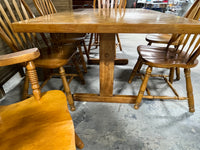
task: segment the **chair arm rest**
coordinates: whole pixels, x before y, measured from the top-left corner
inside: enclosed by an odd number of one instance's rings
[[[29,49],[13,53],[9,54],[3,55],[0,56],[0,66],[4,66],[16,64],[21,63],[28,61],[31,61],[39,57],[40,56],[40,52],[39,52],[38,48],[31,48],[33,49]]]

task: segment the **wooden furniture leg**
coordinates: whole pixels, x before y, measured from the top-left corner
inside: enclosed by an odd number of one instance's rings
[[[137,97],[136,102],[136,104],[134,106],[135,109],[138,109],[143,97],[144,93],[144,92],[146,89],[149,77],[150,77],[152,71],[152,67],[148,66],[147,70],[146,68],[146,73],[144,79],[140,88],[140,90]]]
[[[27,72],[26,73],[23,86],[22,101],[23,100],[28,98],[28,92],[29,84],[29,80]]]
[[[194,105],[193,90],[192,86],[190,73],[190,69],[184,69],[185,76],[186,80],[186,86],[188,99],[189,111],[190,112],[194,112],[195,110]]]
[[[75,131],[75,139],[76,147],[80,149],[83,149],[84,148],[84,144],[77,134],[76,133]]]
[[[85,73],[87,72],[87,68],[84,58],[82,50],[80,43],[78,45],[79,53],[82,65],[83,69]]]
[[[180,68],[176,67],[176,80],[180,80]]]
[[[113,94],[113,87],[114,69],[115,51],[115,34],[100,34],[100,68],[99,72],[100,76],[100,95],[103,96],[112,96]]]
[[[118,32],[116,35],[118,44],[120,49],[121,52],[122,50],[121,41],[120,40]]]
[[[69,85],[66,78],[65,74],[65,70],[62,66],[61,68],[60,66],[59,71],[63,84],[67,99],[70,106],[70,110],[73,111],[75,111],[75,108],[73,98],[70,90]]]
[[[100,45],[101,45],[99,50],[100,56],[100,65],[99,69],[100,87],[100,94],[80,93],[76,93],[73,95],[74,99],[74,100],[79,101],[98,102],[102,102],[121,103],[135,103],[136,97],[138,96],[132,95],[113,95],[113,83],[114,73],[115,53],[115,34],[111,33],[103,33],[101,34],[100,35]]]
[[[128,83],[131,83],[136,74],[140,69],[142,65],[142,61],[141,57],[139,57],[135,66],[134,67],[134,68],[129,78]]]
[[[169,79],[170,83],[173,83],[174,73],[175,68],[173,67],[174,68],[170,68],[170,70]]]
[[[72,59],[73,63],[75,66],[76,70],[78,73],[78,75],[80,79],[82,84],[85,84],[85,81],[82,73],[80,69],[79,64],[78,64],[76,59],[75,58],[74,56]]]

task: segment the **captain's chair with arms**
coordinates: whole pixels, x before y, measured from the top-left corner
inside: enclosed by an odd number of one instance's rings
[[[75,133],[72,119],[68,110],[66,98],[65,94],[61,91],[57,90],[54,90],[43,93],[40,92],[40,87],[39,85],[34,63],[33,61],[40,56],[40,52],[37,48],[33,48],[27,50],[0,56],[0,66],[4,66],[16,64],[21,63],[25,63],[30,81],[32,85],[33,96],[23,101],[9,105],[5,106],[0,106],[0,150],[56,150],[75,150],[75,143],[78,148],[83,148],[84,145],[80,139]]]

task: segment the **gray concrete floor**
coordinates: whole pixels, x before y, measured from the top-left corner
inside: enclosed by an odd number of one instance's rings
[[[71,113],[74,123],[76,131],[85,144],[85,150],[200,150],[200,103],[199,99],[200,95],[199,91],[200,87],[200,69],[199,65],[197,67],[192,69],[191,73],[196,110],[195,113],[189,113],[187,101],[153,100],[143,100],[142,104],[139,110],[133,110],[133,104],[100,103],[84,102],[75,102],[76,111]],[[142,34],[120,34],[120,38],[122,43],[123,51],[120,55],[120,57],[125,57],[129,59],[129,64],[124,66],[115,66],[114,94],[124,94],[126,95],[137,94],[141,83],[140,78],[135,78],[132,84],[128,84],[127,81],[138,56],[136,49],[137,45],[143,44],[147,44],[144,39],[146,35]],[[84,75],[86,81],[86,85],[81,85],[78,79],[73,80],[70,86],[73,93],[77,92],[82,93],[99,93],[99,81],[98,77],[99,73],[99,66],[95,65],[90,65],[88,68],[88,73]],[[152,93],[170,95],[172,94],[170,90],[163,81],[159,79],[151,78],[149,81],[149,88],[151,89]],[[20,100],[21,87],[22,83],[8,93],[3,101],[1,101],[1,105],[5,104],[9,104]],[[61,79],[57,78],[53,78],[44,88],[43,91],[54,89],[61,89],[62,87]],[[186,95],[185,88],[185,84],[183,70],[181,70],[181,81],[174,81],[174,85],[181,95]],[[168,70],[159,69],[155,69],[154,73],[162,72],[168,74]],[[141,69],[144,70],[145,66]]]

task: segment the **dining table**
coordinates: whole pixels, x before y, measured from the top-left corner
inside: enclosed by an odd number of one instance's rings
[[[99,75],[100,85],[99,93],[73,93],[74,100],[79,101],[102,102],[129,103],[135,103],[136,95],[113,95],[114,75],[114,68],[116,56],[115,35],[117,33],[175,33],[180,34],[191,33],[200,33],[200,25],[199,21],[197,21],[178,16],[175,16],[171,14],[167,14],[151,10],[143,9],[104,9],[78,9],[70,11],[60,12],[44,16],[41,16],[27,20],[12,23],[12,26],[15,32],[26,32],[49,33],[100,33],[100,44],[99,53],[100,57],[99,68]]]

